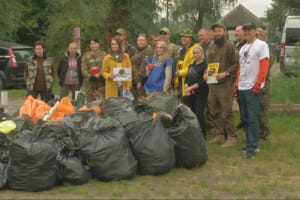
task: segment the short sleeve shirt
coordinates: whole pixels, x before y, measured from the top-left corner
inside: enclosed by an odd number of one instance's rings
[[[264,59],[265,58],[269,58],[269,50],[268,46],[265,42],[258,39],[255,40],[255,41],[249,44],[247,43],[242,47],[239,53],[240,75],[239,79],[238,88],[240,90],[248,90],[252,88],[255,84],[260,70],[260,60]],[[264,86],[264,82],[263,81],[262,86],[263,87]]]

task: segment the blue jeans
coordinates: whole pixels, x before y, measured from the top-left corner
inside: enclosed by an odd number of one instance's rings
[[[259,113],[260,105],[262,94],[254,94],[249,90],[239,90],[240,112],[242,116],[240,117],[245,120],[245,124],[244,128],[246,133],[247,141],[246,150],[249,151],[254,151],[258,148],[259,134]]]

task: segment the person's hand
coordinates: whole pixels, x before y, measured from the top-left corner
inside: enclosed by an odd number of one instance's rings
[[[208,79],[207,74],[204,74],[203,77],[203,78],[206,82]]]
[[[255,83],[255,84],[251,90],[253,94],[257,94],[261,93],[262,89],[261,91],[261,84],[257,83]]]
[[[234,87],[232,93],[233,93],[233,97],[237,97],[238,91],[238,87]]]
[[[141,82],[137,82],[137,89],[141,89],[142,87],[142,86]]]
[[[110,80],[113,80],[115,76],[116,75],[112,74],[108,77]]]
[[[217,80],[220,80],[226,77],[226,72],[221,72],[223,73],[218,73],[217,78],[216,76]]]

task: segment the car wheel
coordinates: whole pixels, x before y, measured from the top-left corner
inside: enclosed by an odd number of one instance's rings
[[[5,83],[2,77],[0,77],[0,89],[5,89]]]

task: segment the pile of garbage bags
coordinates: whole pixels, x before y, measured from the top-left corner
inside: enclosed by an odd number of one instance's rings
[[[177,102],[172,98],[162,97],[163,104],[156,107],[150,104],[133,105],[132,101],[123,97],[105,99],[100,105],[96,102],[83,105],[82,109],[74,107],[67,98],[55,103],[56,109],[30,97],[25,100],[23,105],[19,110],[17,118],[11,117],[5,113],[0,113],[0,188],[6,187],[17,190],[34,191],[48,190],[58,184],[65,182],[80,185],[88,182],[92,177],[103,181],[112,181],[133,178],[136,174],[147,175],[158,175],[168,173],[173,167],[183,167],[189,169],[203,165],[208,159],[206,144],[196,116],[188,107]],[[150,102],[160,102],[159,97],[155,97],[156,99]],[[53,114],[46,118],[50,111]],[[172,114],[165,111],[169,109]],[[2,126],[1,122],[7,122]]]

